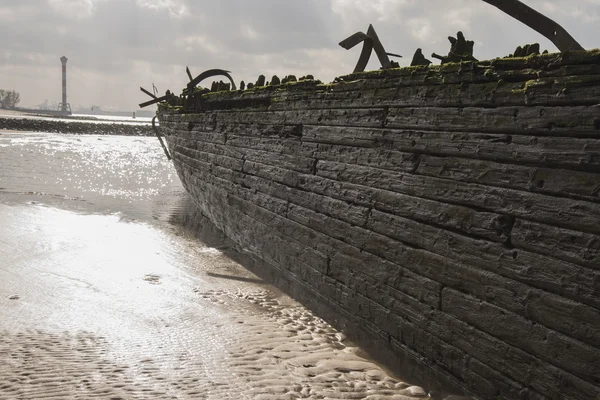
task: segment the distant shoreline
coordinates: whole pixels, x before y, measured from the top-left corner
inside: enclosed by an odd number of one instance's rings
[[[43,115],[26,113],[16,110],[6,110],[2,109],[0,112],[0,131],[20,131],[77,134],[113,135],[134,136],[150,136],[154,135],[149,122],[145,123],[142,121],[137,124],[134,120],[130,123],[122,121],[106,122],[96,118],[66,117],[52,117]]]

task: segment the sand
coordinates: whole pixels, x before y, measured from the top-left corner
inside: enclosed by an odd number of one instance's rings
[[[163,233],[151,226],[108,215],[87,215],[35,205],[0,205],[0,217],[5,224],[0,231],[0,360],[0,399],[91,399],[298,399],[418,399],[427,397],[427,391],[393,377],[345,339],[342,334],[299,304],[265,283],[215,249],[201,246],[182,232]]]

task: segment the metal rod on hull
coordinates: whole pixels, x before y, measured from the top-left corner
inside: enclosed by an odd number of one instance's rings
[[[482,0],[485,2],[496,7],[505,13],[511,16],[544,36],[554,43],[561,52],[572,50],[585,50],[564,28],[554,21],[528,6],[518,0]]]
[[[364,71],[369,61],[372,52],[375,51],[383,69],[388,69],[392,67],[392,64],[388,56],[403,57],[400,55],[386,52],[379,38],[372,25],[370,24],[366,34],[362,32],[357,32],[339,43],[340,46],[347,50],[352,48],[362,42],[363,46],[360,56],[354,71],[355,73]]]
[[[163,142],[162,138],[158,129],[156,126],[155,121],[157,117],[155,115],[152,120],[152,127],[156,135],[167,158],[170,161],[172,158],[166,146]]]

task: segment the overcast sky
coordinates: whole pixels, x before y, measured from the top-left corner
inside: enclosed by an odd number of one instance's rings
[[[21,95],[21,106],[35,107],[46,99],[51,103],[61,101],[61,55],[68,57],[68,100],[74,108],[98,105],[105,109],[132,110],[148,98],[139,91],[139,86],[151,88],[153,82],[163,94],[167,88],[178,93],[188,80],[184,69],[188,65],[194,75],[212,67],[231,70],[235,80],[255,81],[259,74],[284,76],[312,74],[324,81],[352,71],[360,52],[360,47],[347,51],[338,46],[338,42],[357,31],[366,31],[369,23],[373,24],[387,51],[404,55],[400,65],[408,65],[416,48],[421,47],[427,56],[434,52],[446,55],[449,49],[448,36],[462,30],[467,38],[475,41],[475,57],[483,59],[510,54],[520,44],[539,42],[543,49],[557,50],[549,41],[480,0],[137,0],[0,0],[0,88],[17,90]],[[525,0],[527,4],[541,11],[561,24],[586,48],[600,48],[600,0]],[[378,68],[374,55],[369,68]]]

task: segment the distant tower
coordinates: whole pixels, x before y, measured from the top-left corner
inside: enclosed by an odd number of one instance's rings
[[[68,60],[67,57],[64,56],[60,58],[62,65],[62,101],[59,105],[59,111],[71,113],[71,108],[69,103],[67,103],[67,93],[66,68],[66,64]]]

